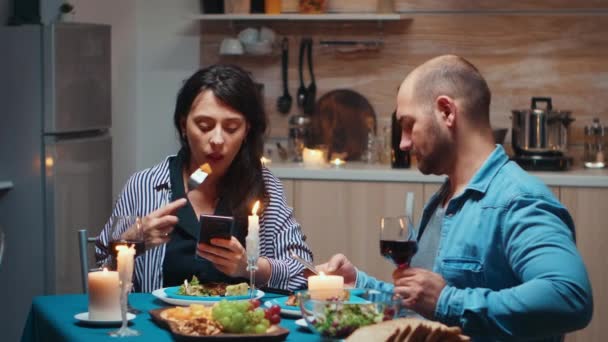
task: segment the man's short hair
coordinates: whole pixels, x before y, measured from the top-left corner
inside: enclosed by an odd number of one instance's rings
[[[476,67],[464,58],[457,56],[442,56],[428,62],[423,65],[415,77],[413,91],[414,98],[423,103],[433,107],[435,101],[438,96],[445,95],[463,101],[465,114],[470,118],[472,123],[489,124],[489,110],[491,99],[491,93],[486,81]]]

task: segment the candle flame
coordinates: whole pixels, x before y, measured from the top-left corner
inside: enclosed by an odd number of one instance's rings
[[[319,274],[321,276],[326,276],[326,274],[322,271],[320,271]]]
[[[256,201],[254,205],[252,210],[252,214],[253,216],[257,216],[257,214],[259,207],[259,201],[260,200]]]
[[[108,271],[107,267],[104,267],[103,270],[104,275],[106,273],[108,273]]]

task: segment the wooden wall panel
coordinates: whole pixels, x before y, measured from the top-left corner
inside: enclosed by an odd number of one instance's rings
[[[495,127],[510,127],[510,114],[512,109],[529,108],[531,96],[553,96],[554,108],[572,110],[576,120],[573,124],[571,139],[576,151],[582,142],[582,127],[597,116],[608,125],[608,102],[603,100],[608,91],[608,15],[580,14],[554,14],[543,12],[536,14],[476,14],[415,15],[409,20],[382,23],[366,22],[343,23],[339,22],[203,22],[201,47],[203,65],[219,62],[236,63],[250,70],[256,78],[265,85],[266,107],[271,119],[271,136],[287,136],[287,117],[276,113],[276,99],[281,93],[279,52],[271,56],[250,56],[224,57],[217,54],[221,39],[228,35],[236,36],[239,31],[248,26],[267,26],[290,38],[290,90],[293,97],[298,87],[297,66],[297,50],[300,36],[310,35],[318,42],[323,39],[378,39],[384,41],[384,47],[378,51],[362,51],[355,53],[343,53],[334,48],[325,48],[315,43],[315,66],[318,96],[337,88],[351,88],[368,97],[380,117],[388,117],[394,108],[396,90],[403,79],[415,66],[435,56],[448,53],[459,54],[476,64],[485,76],[492,90],[491,121]],[[291,113],[298,113],[298,108],[294,105]],[[541,2],[529,1],[531,7]],[[594,2],[584,2],[589,6],[594,6]]]

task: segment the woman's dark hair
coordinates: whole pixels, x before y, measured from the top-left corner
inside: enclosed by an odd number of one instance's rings
[[[213,65],[196,72],[186,81],[178,93],[174,115],[174,124],[178,134],[181,146],[186,153],[188,164],[191,152],[187,139],[183,133],[181,123],[187,118],[198,95],[205,91],[211,91],[217,99],[227,106],[244,115],[249,128],[248,132],[235,158],[224,176],[219,182],[218,186],[222,200],[226,200],[232,211],[233,216],[239,221],[245,220],[255,200],[261,199],[261,206],[267,205],[268,196],[263,183],[261,159],[263,152],[264,139],[267,126],[267,119],[260,92],[249,73],[237,66],[231,65]]]
[[[315,111],[311,119],[311,136],[308,146],[325,145],[328,149],[328,158],[333,154],[341,155],[348,160],[359,160],[366,147],[368,131],[376,132],[376,115],[372,106],[365,97],[355,91],[347,89],[337,89],[324,94],[318,101],[315,107]]]

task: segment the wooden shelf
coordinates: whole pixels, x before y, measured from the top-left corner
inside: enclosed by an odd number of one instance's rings
[[[292,13],[288,14],[279,14],[275,15],[259,14],[209,14],[193,15],[189,17],[194,20],[213,21],[243,21],[247,20],[266,21],[286,21],[290,20],[299,21],[395,21],[407,19],[407,15],[399,13],[337,13],[315,14],[305,14]]]

